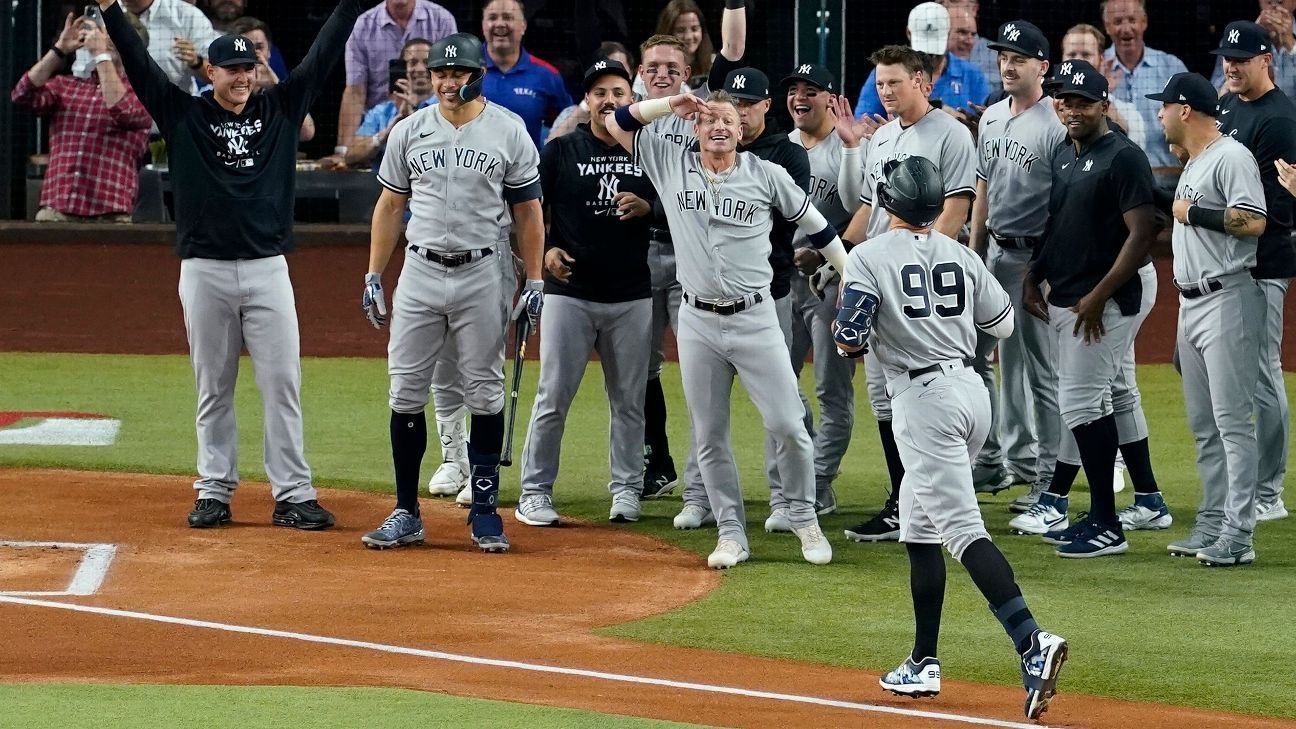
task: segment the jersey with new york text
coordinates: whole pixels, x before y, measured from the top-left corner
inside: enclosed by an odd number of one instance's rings
[[[1052,157],[1068,136],[1048,97],[1044,97],[1027,109],[1014,116],[1009,97],[989,107],[979,121],[977,178],[987,182],[988,228],[1000,236],[1011,237],[1041,237],[1045,228],[1052,176]]]
[[[843,142],[836,133],[830,133],[827,137],[806,150],[810,165],[811,174],[808,192],[813,205],[839,234],[843,233],[850,222],[852,214],[845,209],[839,196],[838,181],[843,158]],[[794,247],[800,248],[810,245],[806,234],[798,231],[793,240]],[[801,130],[794,129],[787,135],[793,143],[805,147]]]
[[[940,172],[946,197],[965,195],[971,197],[975,195],[976,153],[975,144],[968,129],[950,115],[934,107],[918,121],[907,127],[897,118],[879,128],[870,141],[864,166],[865,179],[860,201],[872,207],[867,233],[869,238],[878,237],[887,231],[891,221],[890,213],[874,201],[878,187],[884,180],[883,168],[887,162],[917,156],[926,158],[933,162]]]
[[[1255,157],[1240,143],[1228,136],[1220,136],[1186,164],[1177,184],[1176,197],[1204,207],[1218,210],[1232,207],[1266,216],[1265,194]],[[1186,285],[1197,285],[1200,280],[1221,275],[1237,273],[1253,268],[1257,260],[1257,237],[1242,238],[1200,226],[1189,226],[1176,221],[1172,233],[1173,269],[1176,282]]]
[[[634,135],[633,161],[645,171],[656,189],[669,224],[675,250],[678,280],[685,291],[703,298],[733,298],[769,288],[773,274],[768,260],[771,250],[769,235],[772,225],[772,210],[779,210],[791,223],[799,220],[812,208],[808,197],[783,168],[748,153],[736,153],[735,163],[727,170],[714,175],[703,168],[699,154],[660,137],[643,128]]]
[[[934,230],[924,234],[896,228],[851,249],[843,279],[845,285],[853,285],[878,298],[880,303],[872,331],[871,346],[890,379],[908,371],[943,362],[974,357],[978,328],[991,328],[1014,314],[1011,299],[975,253],[962,244]]]
[[[505,241],[511,224],[510,206],[541,197],[538,167],[539,154],[524,125],[500,107],[489,102],[476,118],[457,128],[446,119],[437,105],[421,109],[399,122],[391,131],[377,178],[381,185],[396,193],[410,196],[410,218],[405,234],[411,244],[446,252],[475,250]]]

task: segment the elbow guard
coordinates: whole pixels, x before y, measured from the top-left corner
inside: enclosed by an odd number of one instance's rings
[[[841,306],[838,311],[833,327],[833,340],[844,349],[853,350],[865,350],[867,343],[881,300],[875,295],[867,292],[854,283],[845,285],[841,294]]]

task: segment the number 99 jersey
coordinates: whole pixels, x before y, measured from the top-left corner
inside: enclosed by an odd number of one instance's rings
[[[853,248],[843,277],[845,285],[854,285],[880,300],[870,347],[883,366],[888,381],[906,372],[946,361],[974,357],[977,329],[990,329],[1014,314],[1008,295],[975,253],[956,241],[934,230],[924,234],[896,228]]]

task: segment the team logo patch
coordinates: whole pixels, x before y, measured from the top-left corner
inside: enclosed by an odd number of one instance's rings
[[[1064,76],[1071,75],[1073,71],[1073,65],[1069,62],[1061,65],[1059,70],[1060,74]]]
[[[1007,40],[1011,42],[1015,42],[1019,39],[1021,32],[1015,25],[1010,23],[1004,28],[1004,34]]]
[[[450,58],[457,57],[457,47],[453,45],[447,45],[445,49],[445,57]]]
[[[732,84],[733,88],[743,90],[741,89],[745,89],[746,79],[745,75],[738,75],[734,77]]]
[[[1082,169],[1083,172],[1091,171],[1093,164],[1093,160],[1087,160],[1085,164]]]
[[[1238,44],[1240,41],[1240,32],[1237,30],[1230,30],[1227,36],[1227,42],[1233,44]]]
[[[811,64],[804,64],[799,67],[797,73],[805,75],[810,73],[812,69]]]
[[[594,64],[595,70],[603,70],[607,68],[607,61],[599,61]]]
[[[247,52],[247,45],[245,40],[241,38],[235,38],[234,43],[235,49],[240,52]]]
[[[1084,84],[1085,77],[1085,73],[1074,73],[1072,80],[1073,84],[1078,86]]]

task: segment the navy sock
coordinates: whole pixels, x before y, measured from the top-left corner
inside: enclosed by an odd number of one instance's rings
[[[1030,637],[1038,628],[1015,581],[1013,570],[1000,550],[986,537],[975,541],[963,551],[962,564],[967,571],[1012,640],[1019,654],[1024,653],[1030,645]]]
[[[890,481],[891,489],[888,501],[894,503],[898,503],[899,490],[905,471],[895,443],[892,420],[878,420],[878,426],[886,464]]]
[[[425,413],[421,412],[414,414],[403,414],[393,411],[390,420],[390,434],[396,486],[397,508],[403,509],[416,516],[419,515],[418,495],[420,478],[419,469],[427,446],[427,429]]]
[[[1114,415],[1107,415],[1089,423],[1073,428],[1090,491],[1091,500],[1089,514],[1092,521],[1109,526],[1118,524],[1115,507],[1115,499],[1113,487],[1113,472],[1118,444],[1117,430]]]
[[[1048,492],[1061,497],[1067,497],[1080,470],[1080,466],[1057,461],[1055,466]]]
[[[915,640],[911,655],[915,662],[928,657],[936,657],[946,580],[946,573],[941,544],[928,544],[905,543],[910,565],[910,581],[915,621]]]
[[[493,456],[497,465],[502,448],[504,436],[505,422],[503,410],[491,415],[480,415],[475,413],[471,414],[469,441],[470,462],[475,465],[480,461],[472,459],[474,453],[480,456]]]
[[[1150,459],[1149,442],[1146,437],[1138,441],[1120,445],[1119,449],[1124,458],[1127,469],[1136,495],[1145,495],[1157,493],[1159,488],[1154,475]]]
[[[669,445],[667,433],[667,412],[663,389],[659,378],[650,378],[647,383],[644,405],[644,432],[646,457],[655,464],[670,457]]]

